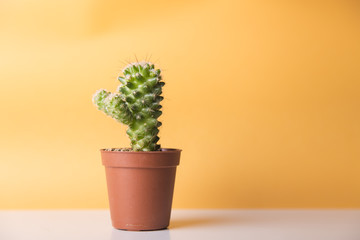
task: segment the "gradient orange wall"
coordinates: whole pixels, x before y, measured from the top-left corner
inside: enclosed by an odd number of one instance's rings
[[[0,2],[0,155],[0,209],[29,208],[107,208],[107,197],[104,172],[100,162],[99,148],[127,146],[129,142],[125,133],[126,128],[95,109],[91,101],[92,94],[101,87],[114,91],[118,84],[116,78],[126,61],[150,57],[162,69],[166,87],[160,136],[162,147],[183,148],[182,161],[178,171],[174,201],[174,208],[360,208],[360,5],[355,1],[244,1],[228,0],[204,1],[119,1],[87,0],[75,1],[16,0]]]

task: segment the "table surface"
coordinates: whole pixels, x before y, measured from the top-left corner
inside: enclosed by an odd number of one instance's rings
[[[66,239],[87,240],[97,239],[102,240],[131,240],[188,240],[192,239],[219,240],[237,239],[246,240],[284,240],[360,240],[360,210],[173,210],[170,226],[167,230],[134,232],[112,229],[108,210],[1,210],[0,215],[0,240],[7,240],[23,239],[32,240],[62,240]]]

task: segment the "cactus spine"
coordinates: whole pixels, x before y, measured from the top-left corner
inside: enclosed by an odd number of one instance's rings
[[[119,76],[118,80],[121,82],[116,93],[111,93],[102,89],[97,91],[93,97],[93,101],[97,108],[121,123],[128,125],[127,133],[131,141],[132,150],[137,151],[155,151],[160,149],[160,145],[157,143],[159,139],[158,135],[161,124],[157,119],[162,114],[160,102],[163,98],[161,95],[163,86],[166,84],[161,81],[161,73],[160,69],[155,69],[153,64],[149,62],[138,62],[130,64],[123,69],[123,76]]]

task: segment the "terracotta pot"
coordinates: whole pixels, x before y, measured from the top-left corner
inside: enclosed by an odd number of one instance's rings
[[[169,224],[170,218],[175,178],[176,168],[179,163],[181,150],[177,149],[162,149],[161,151],[141,152],[121,152],[101,150],[102,162],[105,167],[112,224],[114,228],[118,229],[139,231],[137,230],[154,230],[167,228]]]

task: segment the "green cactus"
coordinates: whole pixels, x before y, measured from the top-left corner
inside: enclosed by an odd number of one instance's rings
[[[131,141],[131,146],[133,151],[155,151],[160,150],[160,145],[157,143],[159,139],[158,135],[161,124],[157,119],[162,114],[160,102],[164,99],[161,95],[163,86],[166,84],[161,81],[161,73],[160,69],[155,69],[153,64],[149,62],[137,62],[132,63],[125,67],[123,71],[124,77],[120,76],[118,79],[121,83],[116,93],[111,93],[103,89],[99,90],[94,94],[93,99],[94,104],[107,115],[124,124],[128,125],[127,133]]]

